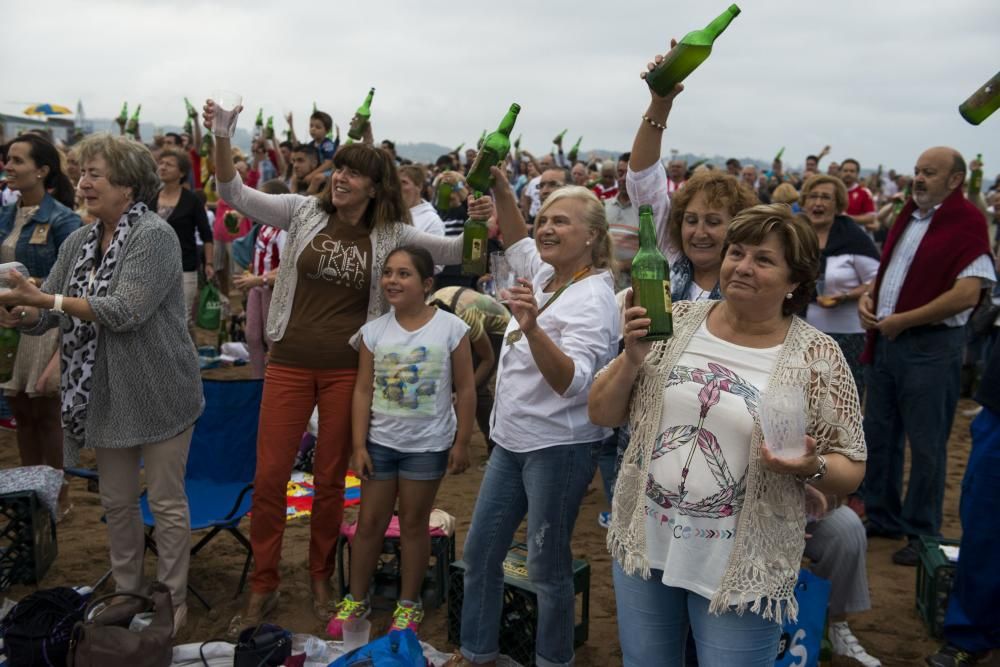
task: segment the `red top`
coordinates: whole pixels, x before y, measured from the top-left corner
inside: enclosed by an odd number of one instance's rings
[[[851,216],[870,213],[875,211],[875,206],[873,198],[869,190],[857,183],[854,188],[848,190],[848,204],[845,213]]]

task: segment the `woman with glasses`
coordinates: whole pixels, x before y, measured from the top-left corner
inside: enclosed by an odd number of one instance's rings
[[[250,539],[255,563],[250,596],[242,613],[231,620],[229,636],[237,636],[242,628],[259,624],[277,606],[282,538],[286,520],[286,489],[299,444],[315,405],[319,410],[319,432],[314,463],[315,491],[309,550],[309,563],[314,615],[327,622],[334,612],[329,581],[335,561],[335,548],[342,517],[345,476],[351,451],[351,402],[358,364],[358,353],[353,345],[360,327],[390,310],[380,284],[380,270],[389,254],[400,245],[417,244],[429,250],[436,263],[455,264],[461,260],[463,236],[443,237],[420,232],[411,225],[394,159],[387,152],[370,145],[370,132],[365,141],[340,148],[334,156],[332,173],[322,192],[314,197],[294,194],[269,195],[245,186],[234,168],[229,134],[214,127],[216,106],[210,99],[204,107],[204,126],[216,132],[215,155],[220,196],[236,210],[254,220],[289,232],[273,288],[266,335],[273,342],[266,370],[260,417]],[[470,213],[487,219],[492,213],[492,201],[486,197],[469,205]]]
[[[868,290],[877,273],[880,256],[874,243],[861,226],[845,215],[848,198],[846,187],[840,179],[829,175],[815,175],[804,182],[800,202],[802,209],[818,237],[821,252],[815,299],[809,303],[806,319],[810,324],[832,337],[841,348],[851,369],[861,398],[864,394],[864,376],[859,358],[864,346],[864,334],[857,311],[857,300]]]

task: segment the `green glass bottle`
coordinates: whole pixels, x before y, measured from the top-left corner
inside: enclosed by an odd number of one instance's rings
[[[558,145],[561,144],[562,140],[567,132],[568,130],[569,129],[565,129],[562,131],[554,137],[553,142],[553,143]]]
[[[782,146],[776,155],[774,159],[774,161],[780,161],[782,157],[785,150],[785,146]]]
[[[978,197],[981,191],[983,176],[983,165],[982,154],[978,153],[976,158],[979,166],[971,171],[968,188],[968,198],[971,199]]]
[[[259,138],[263,134],[264,120],[263,113],[263,109],[259,107],[258,112],[255,120],[254,127],[254,138]]]
[[[128,120],[128,112],[127,101],[124,101],[119,114],[116,121],[123,129],[125,127]]]
[[[435,207],[442,212],[447,211],[450,207],[450,199],[453,191],[453,187],[451,183],[445,180],[441,180],[438,185],[435,200]]]
[[[571,148],[568,154],[568,159],[571,164],[575,163],[577,159],[579,152],[580,145],[582,141],[582,137],[581,135]]]
[[[521,142],[522,135],[520,133],[516,139],[515,139],[514,143],[514,147],[515,151],[519,150]]]
[[[639,227],[640,247],[633,259],[631,267],[631,275],[634,305],[646,308],[646,315],[651,321],[648,333],[642,340],[647,341],[655,341],[664,340],[672,336],[673,328],[669,262],[659,249],[654,228],[652,206],[642,204],[639,209],[640,229]]]
[[[647,74],[646,82],[657,95],[664,96],[671,92],[677,83],[681,82],[703,62],[710,56],[713,43],[729,24],[741,11],[735,3],[703,29],[690,32],[672,49],[658,66]]]
[[[960,105],[959,110],[963,118],[971,124],[978,125],[1000,107],[1000,71],[985,84]]]
[[[454,153],[460,153],[462,149],[464,146],[464,142],[462,142],[455,148]]]
[[[465,223],[463,229],[463,251],[462,272],[466,275],[479,276],[488,272],[487,262],[488,258],[488,230],[487,221],[470,218]],[[483,194],[478,191],[474,193],[477,198]]]
[[[141,108],[141,103],[135,109],[132,115],[129,119],[125,130],[127,134],[134,138],[138,137],[139,133],[139,120]]]
[[[466,178],[471,190],[482,193],[488,191],[492,185],[492,178],[490,172],[491,167],[501,164],[510,151],[510,136],[521,107],[517,103],[513,103],[495,131],[486,136],[471,168]]]
[[[487,134],[487,130],[485,129],[484,129],[481,134],[477,142],[477,150],[481,149],[484,142]]]
[[[908,183],[904,191],[904,197],[894,203],[891,216],[888,223],[890,227],[896,220],[905,205],[909,200],[911,196],[911,185]]]
[[[192,135],[194,127],[192,119],[190,117],[185,120],[183,127],[183,131],[188,135]]]
[[[832,667],[833,663],[833,649],[831,641],[825,636],[821,639],[817,667]]]
[[[349,138],[360,141],[371,117],[371,105],[376,88],[372,87],[366,97],[362,105],[357,109],[356,113],[352,119],[348,134]]]
[[[195,119],[197,118],[197,112],[194,106],[190,102],[186,95],[183,99],[185,104],[187,116],[190,118]]]
[[[269,116],[267,120],[266,125],[265,137],[272,140],[275,138],[274,121],[273,116]]]
[[[20,334],[19,330],[12,328],[0,328],[0,382],[7,382],[12,378]]]

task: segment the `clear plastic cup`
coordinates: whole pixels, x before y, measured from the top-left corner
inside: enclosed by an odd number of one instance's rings
[[[348,652],[366,645],[369,641],[371,626],[369,619],[360,618],[347,620],[343,625],[343,632],[344,650]]]
[[[760,420],[766,446],[777,457],[785,459],[797,458],[805,455],[805,432],[806,422],[804,393],[799,387],[779,386],[760,395]]]
[[[517,284],[516,279],[517,277],[507,258],[503,252],[495,252],[490,254],[490,272],[492,276],[494,284],[494,290],[501,303],[507,303],[509,296],[509,290]]]
[[[215,136],[232,138],[234,136],[239,112],[242,107],[243,99],[241,95],[232,91],[220,90],[214,94],[215,112],[212,131]]]

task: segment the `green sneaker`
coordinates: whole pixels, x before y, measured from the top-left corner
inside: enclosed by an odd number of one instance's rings
[[[360,601],[355,601],[349,593],[337,604],[335,612],[327,626],[327,633],[332,639],[339,640],[343,640],[343,626],[349,621],[357,619],[364,619],[368,617],[371,611],[369,602],[367,599]]]

